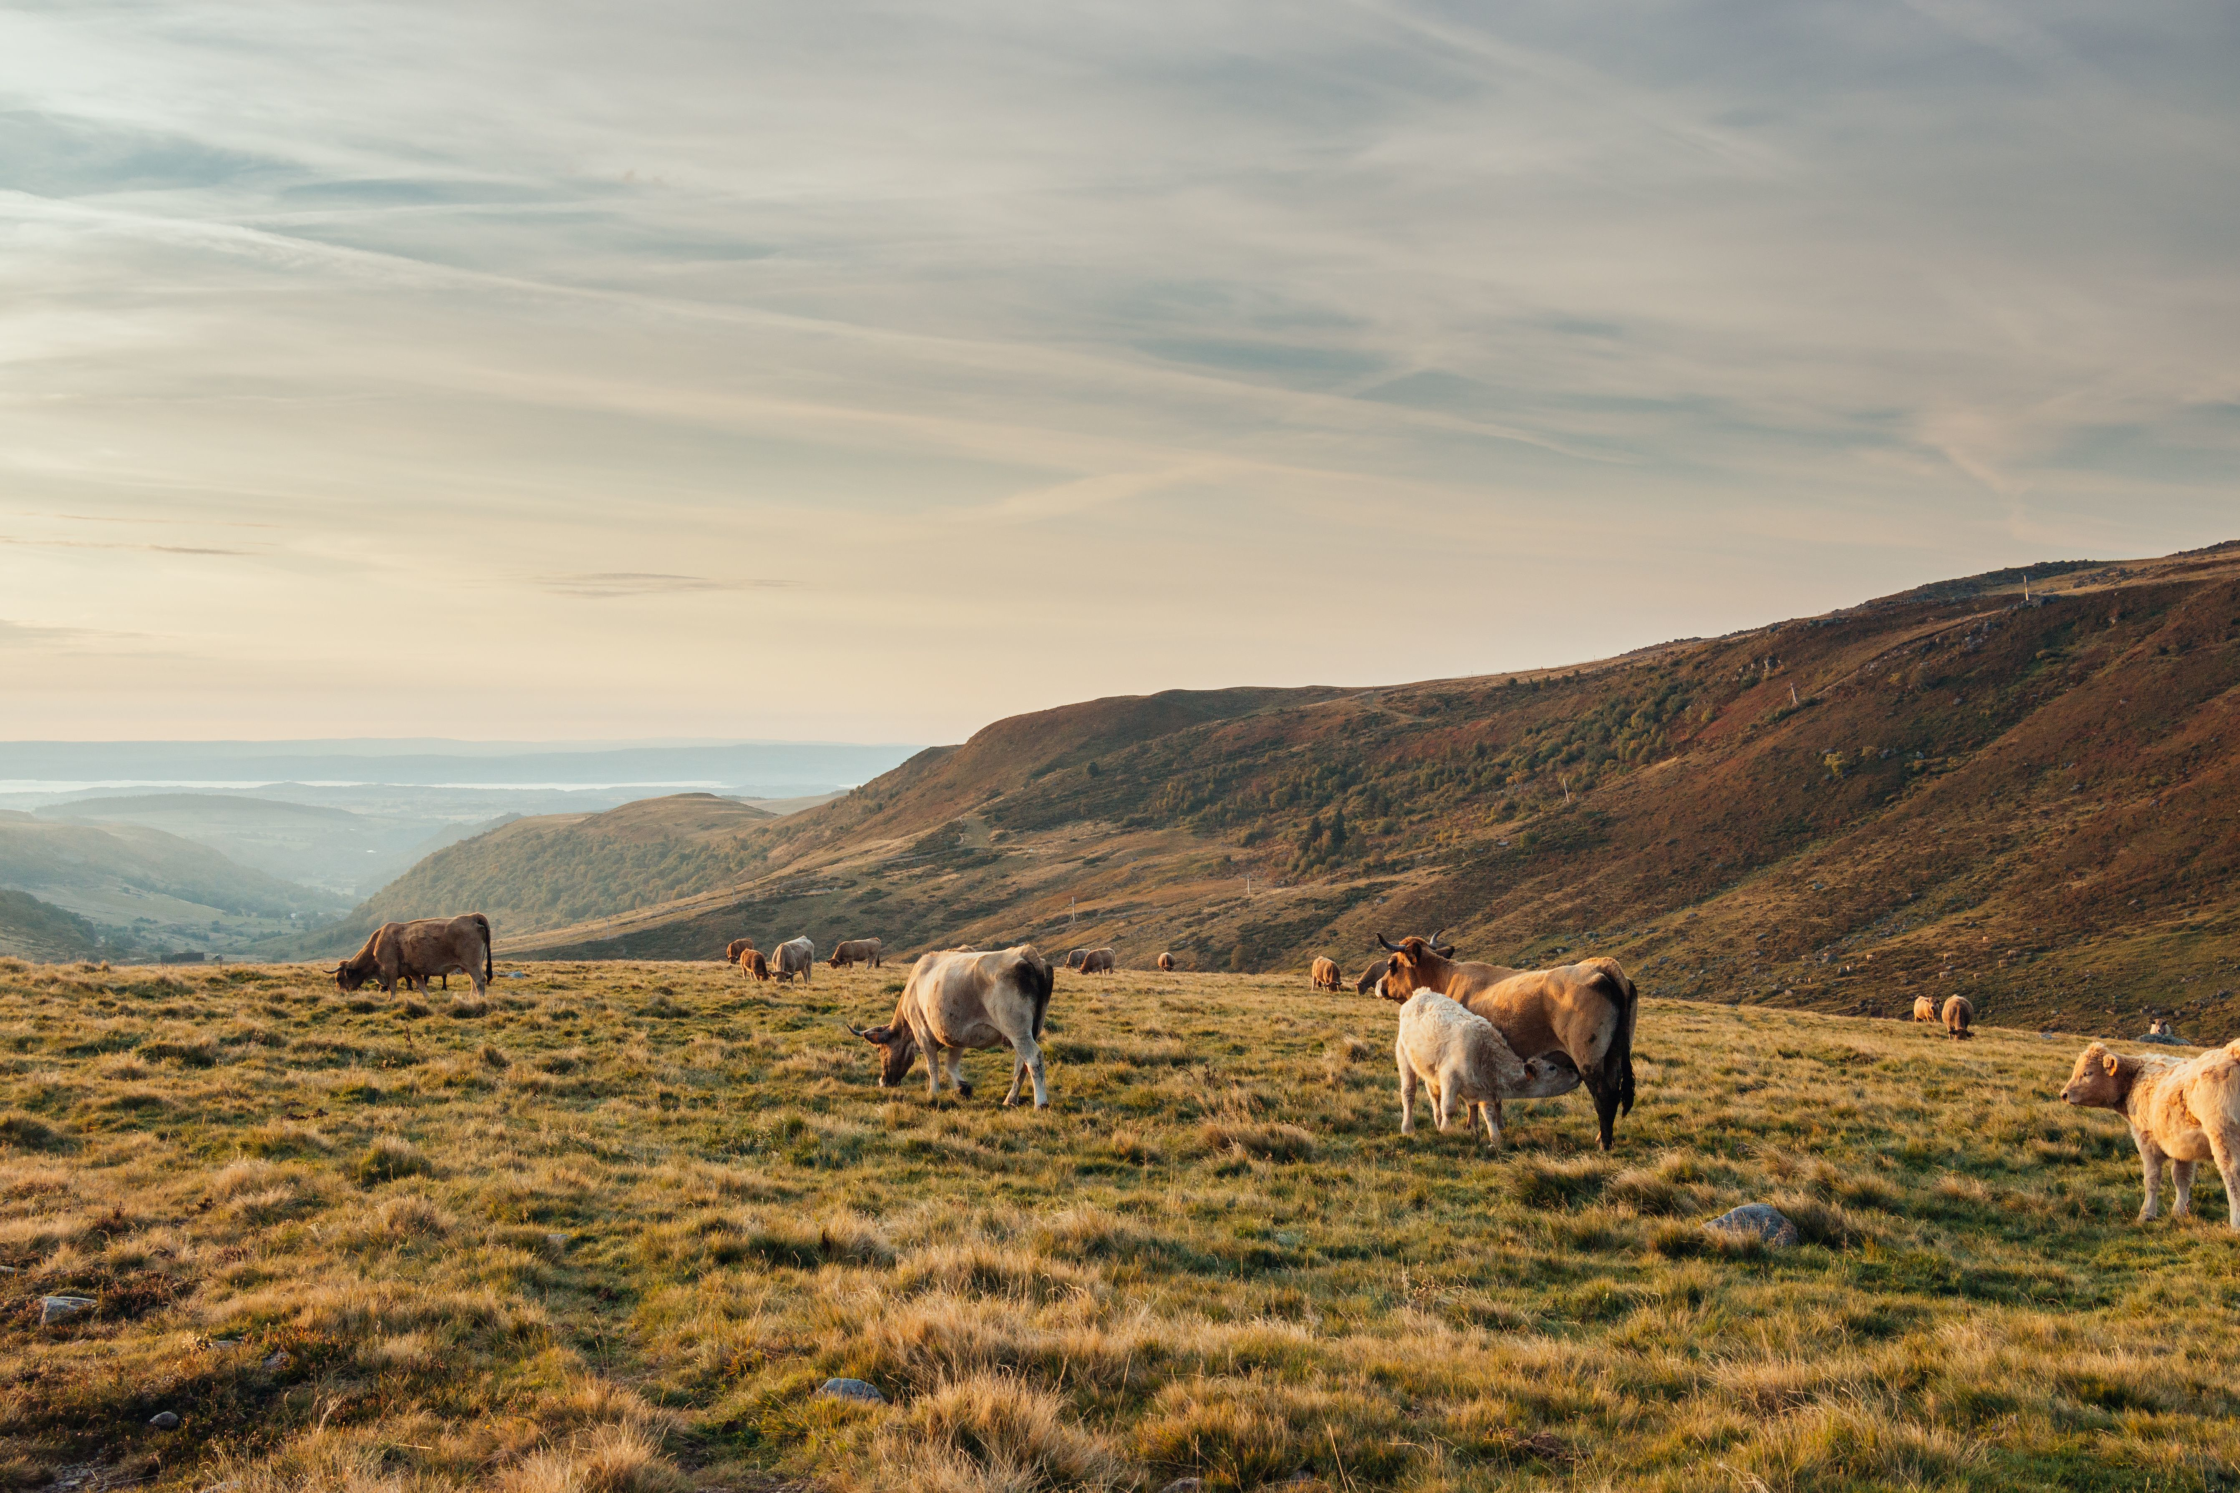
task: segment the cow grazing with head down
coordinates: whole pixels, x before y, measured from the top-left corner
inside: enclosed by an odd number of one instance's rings
[[[1117,967],[1115,950],[1109,947],[1084,951],[1079,967],[1080,973],[1114,973]]]
[[[1310,968],[1310,988],[1319,991],[1326,990],[1337,991],[1341,984],[1341,974],[1336,962],[1318,955],[1312,962]]]
[[[729,963],[738,964],[743,954],[753,952],[755,946],[750,938],[734,939],[727,945],[726,958]]]
[[[1388,999],[1404,1000],[1423,987],[1436,990],[1490,1021],[1520,1058],[1558,1058],[1576,1072],[1594,1098],[1601,1149],[1613,1147],[1615,1118],[1631,1109],[1634,1097],[1632,1047],[1638,1000],[1636,989],[1615,959],[1596,958],[1548,970],[1532,971],[1452,959],[1454,947],[1412,935],[1396,945],[1379,933],[1377,938],[1391,959],[1378,988]]]
[[[1004,1104],[1016,1103],[1024,1081],[1031,1076],[1034,1105],[1038,1110],[1049,1105],[1044,1063],[1038,1044],[1055,981],[1050,965],[1030,944],[990,953],[928,953],[916,961],[889,1024],[866,1030],[848,1029],[882,1049],[881,1088],[900,1086],[921,1048],[928,1055],[928,1099],[936,1099],[945,1072],[960,1097],[969,1099],[974,1091],[961,1072],[961,1051],[1009,1043],[1014,1053],[1013,1082]]]
[[[875,937],[870,939],[844,940],[836,944],[828,963],[832,968],[851,967],[857,963],[864,963],[875,969],[883,966],[883,942]]]
[[[743,977],[765,982],[770,980],[771,976],[765,956],[760,952],[751,949],[742,954],[739,962]]]
[[[1419,1082],[1429,1088],[1436,1126],[1444,1132],[1454,1114],[1467,1110],[1466,1129],[1482,1121],[1489,1146],[1500,1146],[1499,1101],[1565,1092],[1578,1081],[1568,1067],[1538,1058],[1520,1061],[1490,1022],[1435,991],[1420,988],[1401,1007],[1395,1047],[1400,1084],[1403,1134],[1413,1134],[1415,1101]]]
[[[1376,988],[1388,971],[1390,962],[1388,957],[1375,961],[1367,966],[1355,982],[1354,988],[1357,995],[1366,995]]]
[[[1161,952],[1157,957],[1156,966],[1160,972],[1174,972],[1178,966],[1174,955],[1170,952]]]
[[[1954,1040],[1969,1040],[1974,1035],[1970,1029],[1974,1016],[1973,1005],[1966,997],[1955,994],[1945,1001],[1942,1011],[1942,1020],[1949,1036]]]
[[[357,953],[339,964],[333,972],[339,989],[355,992],[370,978],[378,982],[385,993],[394,994],[400,979],[416,992],[426,994],[429,979],[456,971],[470,975],[476,996],[483,995],[492,976],[492,936],[488,918],[477,912],[449,918],[386,923],[377,928]]]
[[[780,982],[789,983],[793,975],[798,974],[805,985],[811,983],[811,971],[815,958],[814,945],[811,939],[805,935],[781,944],[773,951],[775,960],[770,969]]]
[[[1068,951],[1065,961],[1066,968],[1078,970],[1083,960],[1090,951],[1087,947],[1078,947]]]

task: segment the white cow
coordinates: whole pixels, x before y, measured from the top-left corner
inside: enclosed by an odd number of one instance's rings
[[[780,982],[788,981],[797,972],[805,985],[810,983],[811,971],[815,958],[815,949],[812,940],[805,935],[779,945],[772,953],[770,969]]]
[[[1520,1060],[1490,1021],[1428,987],[1420,989],[1401,1006],[1395,1052],[1400,1083],[1403,1135],[1414,1132],[1414,1110],[1418,1081],[1429,1087],[1437,1126],[1443,1132],[1454,1114],[1467,1106],[1466,1126],[1473,1129],[1482,1120],[1489,1145],[1500,1145],[1499,1103],[1503,1098],[1547,1097],[1566,1092],[1581,1081],[1574,1069],[1542,1059]]]
[[[1044,1063],[1037,1043],[1055,982],[1050,964],[1029,944],[995,952],[931,952],[918,958],[888,1025],[867,1030],[848,1029],[882,1049],[881,1088],[900,1085],[921,1047],[927,1053],[929,1099],[937,1098],[944,1070],[961,1098],[970,1098],[974,1090],[961,1073],[961,1051],[1008,1043],[1014,1050],[1013,1082],[1004,1104],[1016,1103],[1024,1080],[1031,1075],[1035,1108],[1048,1107]]]

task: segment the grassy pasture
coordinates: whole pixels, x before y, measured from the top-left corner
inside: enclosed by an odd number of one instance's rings
[[[973,1101],[877,1090],[872,1053],[833,1023],[884,1015],[903,971],[819,973],[810,991],[744,986],[724,965],[541,964],[476,1003],[344,997],[304,967],[177,971],[0,965],[0,1359],[0,1484],[269,1490],[1152,1489],[1188,1472],[1219,1488],[2184,1489],[2240,1487],[2240,1261],[2213,1173],[2196,1188],[2202,1221],[2137,1226],[2137,1168],[2119,1121],[2052,1100],[2081,1042],[1994,1030],[1963,1046],[1903,1023],[1652,1001],[1641,1017],[1640,1105],[1602,1157],[1584,1096],[1510,1107],[1507,1152],[1491,1158],[1457,1130],[1398,1136],[1391,1006],[1286,978],[1061,974],[1050,1025],[1052,1111],[1001,1110],[1007,1054],[968,1058]],[[1780,1253],[1713,1244],[1697,1222],[1752,1199],[1784,1207],[1807,1241]],[[895,1403],[866,1408],[811,1397],[827,1374],[870,1379]],[[37,1296],[96,1297],[92,1314],[40,1326]]]

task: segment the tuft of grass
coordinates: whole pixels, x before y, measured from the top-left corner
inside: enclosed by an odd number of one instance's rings
[[[49,1151],[62,1149],[67,1143],[61,1132],[44,1120],[18,1110],[0,1112],[0,1145],[27,1151]]]
[[[371,1186],[411,1176],[430,1174],[434,1169],[427,1157],[409,1141],[397,1135],[378,1136],[359,1157],[353,1169],[355,1178],[361,1186]]]

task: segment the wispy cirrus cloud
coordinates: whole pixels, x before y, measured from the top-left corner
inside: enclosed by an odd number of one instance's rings
[[[599,599],[634,596],[686,594],[788,588],[796,583],[786,579],[744,578],[729,579],[683,574],[620,572],[583,572],[541,576],[533,579],[538,588],[555,595]]]

